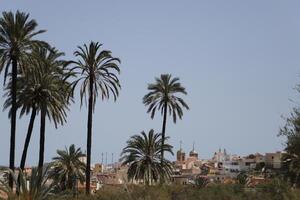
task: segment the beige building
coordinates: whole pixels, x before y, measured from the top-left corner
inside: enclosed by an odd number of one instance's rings
[[[94,167],[93,172],[94,174],[101,173],[104,171],[104,165],[99,163],[96,163]]]
[[[180,150],[177,151],[177,159],[174,164],[175,164],[175,168],[177,172],[194,173],[199,173],[202,171],[200,170],[201,164],[201,160],[199,160],[199,155],[195,150],[194,146],[193,144],[193,148],[190,152],[188,157],[186,159],[185,153],[180,146]]]
[[[275,153],[266,153],[265,158],[265,162],[267,167],[271,167],[272,168],[277,169],[281,168],[281,165],[282,153],[279,151]]]

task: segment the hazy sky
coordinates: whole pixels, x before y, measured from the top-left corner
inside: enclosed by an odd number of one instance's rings
[[[18,9],[30,13],[30,17],[36,19],[40,28],[48,31],[39,37],[47,41],[66,54],[66,59],[74,58],[73,53],[77,46],[94,40],[103,43],[105,48],[111,50],[115,56],[122,60],[120,77],[122,86],[121,94],[116,103],[111,101],[97,102],[94,118],[92,157],[93,162],[101,162],[101,152],[108,152],[108,161],[111,160],[111,152],[118,156],[130,135],[153,128],[157,131],[161,130],[161,116],[157,115],[155,119],[151,120],[142,102],[142,97],[147,91],[147,85],[162,73],[170,73],[174,76],[178,76],[189,94],[184,98],[192,110],[184,113],[184,118],[175,125],[169,120],[166,132],[171,138],[170,142],[177,150],[182,139],[185,152],[191,151],[193,140],[201,158],[209,158],[219,147],[226,148],[228,152],[244,155],[257,152],[265,153],[283,149],[282,138],[277,137],[278,130],[283,123],[282,115],[288,115],[294,105],[289,99],[297,100],[297,92],[293,89],[299,81],[300,61],[300,2],[287,0],[211,1],[98,1],[35,1],[29,0],[7,1],[0,0],[0,11],[14,11]],[[77,91],[76,103],[71,106],[66,125],[55,130],[54,125],[47,122],[45,159],[49,162],[55,154],[56,149],[75,144],[85,150],[86,138],[87,107],[80,109],[79,96]],[[0,165],[7,165],[9,157],[9,142],[10,126],[6,111],[0,114],[1,135],[0,144]],[[18,166],[29,119],[24,116],[17,124],[16,163]],[[38,164],[38,144],[39,118],[34,127],[33,139],[30,144],[28,160],[28,164]],[[0,105],[3,106],[3,72],[1,76]]]

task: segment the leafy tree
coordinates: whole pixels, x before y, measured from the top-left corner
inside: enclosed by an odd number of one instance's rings
[[[123,165],[129,164],[128,175],[129,180],[143,181],[146,185],[150,185],[155,182],[162,178],[170,178],[172,171],[172,163],[166,159],[162,159],[161,163],[161,151],[170,152],[173,156],[172,146],[166,143],[164,143],[162,147],[161,134],[154,133],[152,128],[147,135],[143,130],[140,135],[135,135],[130,138],[127,142],[127,146],[123,150],[121,154],[122,156],[121,160]],[[167,141],[168,137],[165,138]]]
[[[82,157],[86,155],[82,152],[80,148],[76,149],[74,144],[72,144],[68,149],[62,150],[57,150],[57,152],[58,156],[54,157],[53,160],[54,161],[52,165],[51,176],[54,180],[58,180],[55,182],[59,182],[62,189],[70,189],[68,190],[74,189],[74,180],[79,179],[83,184],[84,178],[84,174],[86,166],[85,165],[80,159]]]
[[[6,79],[9,74],[9,68],[11,68],[10,78],[12,83],[10,89],[12,97],[11,112],[11,124],[10,147],[10,159],[9,166],[11,170],[14,170],[15,164],[15,144],[16,126],[17,98],[16,100],[17,92],[17,74],[20,69],[25,67],[25,63],[22,63],[22,60],[30,55],[31,50],[32,46],[41,45],[45,45],[45,43],[38,40],[32,39],[37,35],[46,31],[43,30],[35,31],[37,27],[37,24],[35,20],[29,20],[29,14],[18,11],[15,14],[11,12],[3,12],[0,21],[0,72],[4,69],[4,85]],[[10,179],[10,186],[12,187],[13,184],[12,177]]]
[[[111,52],[107,50],[99,50],[102,45],[97,42],[91,42],[88,47],[85,43],[82,48],[79,46],[77,51],[74,52],[74,55],[79,59],[70,63],[75,64],[74,70],[80,70],[81,77],[74,83],[74,89],[78,82],[82,82],[80,91],[81,105],[88,93],[88,111],[87,134],[87,155],[86,178],[86,194],[90,194],[90,176],[91,156],[92,134],[92,126],[93,112],[95,108],[96,100],[100,93],[102,100],[107,99],[112,95],[115,101],[119,94],[119,90],[121,87],[119,80],[117,76],[120,72],[120,69],[118,65],[120,63],[120,59],[112,57]]]
[[[189,109],[189,107],[182,98],[178,97],[177,94],[182,94],[186,95],[187,93],[185,89],[179,82],[179,78],[174,78],[169,74],[162,74],[160,77],[155,79],[157,81],[153,84],[149,84],[148,87],[149,93],[145,95],[143,99],[143,103],[148,107],[147,113],[151,113],[151,118],[153,119],[155,115],[156,110],[160,110],[163,116],[162,135],[162,147],[164,146],[165,138],[165,134],[167,118],[167,113],[169,110],[169,115],[172,115],[174,124],[176,123],[177,117],[182,118],[183,114],[183,108]],[[162,149],[161,154],[161,158],[163,162],[164,152]]]
[[[195,180],[195,185],[200,188],[203,188],[207,186],[209,182],[208,178],[203,176],[197,176]]]
[[[48,199],[51,194],[52,196],[52,191],[56,183],[55,182],[49,183],[48,168],[44,168],[46,169],[42,171],[36,168],[32,168],[32,171],[30,175],[25,174],[21,169],[18,174],[14,173],[11,169],[10,172],[9,172],[13,178],[13,180],[16,186],[17,194],[15,194],[8,184],[0,180],[0,191],[2,191],[8,198],[8,200],[44,200]]]
[[[285,172],[286,178],[288,178],[292,183],[293,184],[297,186],[300,186],[300,109],[295,107],[289,118],[286,119],[286,123],[284,127],[280,129],[280,131],[279,135],[282,136],[286,137],[286,141],[285,146],[286,155],[283,156],[283,169]]]
[[[260,172],[264,172],[266,166],[265,162],[260,162],[256,164],[255,170]]]
[[[237,179],[238,183],[242,185],[246,185],[248,177],[248,174],[244,171],[243,171],[239,173],[237,177]]]

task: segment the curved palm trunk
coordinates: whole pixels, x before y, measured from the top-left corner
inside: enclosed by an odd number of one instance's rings
[[[41,110],[41,116],[40,133],[40,142],[39,159],[38,166],[39,170],[43,170],[42,169],[44,162],[44,156],[45,140],[45,126],[46,110],[44,106],[43,106]]]
[[[33,108],[32,111],[29,124],[26,137],[23,150],[21,159],[20,168],[22,170],[24,170],[25,165],[26,161],[27,153],[31,137],[33,128],[36,115],[36,108]]]
[[[86,175],[86,194],[89,195],[90,193],[90,174],[91,158],[91,154],[92,136],[92,125],[93,99],[93,79],[91,75],[89,85],[90,86],[89,90],[89,97],[88,112],[87,135],[87,156]]]
[[[15,165],[15,144],[16,126],[16,114],[17,110],[16,99],[16,93],[17,87],[16,89],[17,73],[17,62],[16,58],[13,58],[12,61],[12,85],[11,89],[12,99],[11,120],[11,126],[10,145],[10,157],[9,168],[13,171],[14,171]],[[9,177],[9,185],[12,189],[13,187],[13,178],[11,174]]]

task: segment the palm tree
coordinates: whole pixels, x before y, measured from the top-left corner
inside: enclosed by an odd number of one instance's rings
[[[71,84],[67,79],[73,75],[68,69],[65,61],[59,59],[63,54],[54,49],[49,50],[45,48],[38,48],[33,51],[34,57],[33,64],[34,68],[32,72],[31,72],[34,77],[32,80],[32,87],[36,87],[37,94],[35,94],[37,99],[36,106],[40,111],[40,121],[41,119],[40,128],[40,143],[39,160],[38,167],[42,168],[44,163],[45,133],[46,116],[48,116],[48,119],[53,121],[56,128],[58,124],[63,124],[66,120],[67,113],[68,107],[73,98],[68,94],[71,94]]]
[[[34,125],[35,119],[38,113],[38,109],[36,103],[37,99],[35,99],[38,92],[37,91],[37,87],[32,87],[32,77],[33,79],[32,73],[26,73],[20,75],[17,80],[17,109],[21,108],[20,117],[21,117],[25,114],[29,114],[31,110],[31,114],[25,141],[21,158],[20,167],[21,170],[24,170],[25,164],[26,162],[27,152],[29,145]],[[4,104],[4,110],[10,108],[12,103],[12,99],[10,90],[11,86],[11,80],[6,88],[7,91],[4,96],[8,97],[7,98]],[[11,109],[10,110],[9,114],[10,112],[11,114]]]
[[[11,12],[3,12],[0,21],[0,73],[4,68],[4,81],[8,75],[9,67],[11,67],[11,82],[12,80],[11,88],[12,98],[11,121],[10,150],[10,159],[9,166],[11,170],[14,170],[15,164],[15,145],[16,123],[16,119],[17,105],[16,100],[17,86],[17,81],[18,67],[21,68],[22,66],[22,59],[30,53],[32,46],[44,44],[43,42],[33,39],[33,37],[41,33],[46,32],[43,30],[35,31],[37,24],[35,20],[29,20],[29,14],[17,11],[15,15]],[[12,176],[10,179],[10,186],[13,186]]]
[[[18,90],[17,95],[17,106],[21,108],[20,116],[28,113],[32,110],[31,118],[29,124],[23,150],[20,167],[23,171],[25,165],[26,157],[29,144],[31,138],[34,121],[37,113],[41,112],[40,143],[39,167],[43,167],[44,157],[45,120],[48,115],[49,120],[54,122],[56,129],[58,124],[63,124],[66,120],[66,111],[68,108],[69,101],[73,98],[67,95],[71,92],[71,84],[66,80],[73,74],[67,69],[66,62],[59,58],[65,54],[59,52],[54,48],[32,48],[31,59],[26,60],[30,67],[26,69],[25,73],[19,76],[17,82],[17,86]],[[8,85],[6,94],[7,98],[4,105],[4,109],[10,107],[12,100],[12,96],[8,89]]]
[[[146,185],[150,185],[160,179],[164,179],[169,178],[172,172],[172,166],[171,162],[165,159],[161,159],[161,151],[170,152],[173,156],[172,146],[166,143],[164,143],[162,147],[162,141],[161,134],[154,133],[152,128],[147,135],[143,130],[140,135],[135,135],[130,138],[127,142],[127,146],[123,150],[121,154],[122,156],[121,160],[123,165],[129,164],[129,167],[127,175],[129,180],[143,181]],[[170,137],[166,137],[165,140],[166,140]]]
[[[153,119],[155,115],[156,110],[160,110],[163,116],[162,135],[162,147],[164,146],[165,138],[165,134],[167,118],[167,113],[169,109],[169,115],[173,115],[173,122],[176,124],[177,116],[181,119],[183,115],[183,111],[182,107],[189,109],[189,107],[182,98],[175,95],[178,94],[182,94],[186,95],[187,93],[185,89],[179,82],[179,78],[172,78],[170,74],[161,74],[160,78],[156,78],[156,83],[147,85],[150,92],[143,97],[143,102],[145,106],[149,106],[147,112],[147,113],[151,113],[151,118]],[[164,152],[162,149],[161,154],[161,158],[163,162],[164,156]]]
[[[82,48],[79,46],[77,51],[74,52],[74,55],[80,58],[76,61],[72,61],[75,65],[74,70],[81,70],[81,76],[74,84],[74,88],[78,82],[82,81],[81,90],[80,89],[81,105],[84,99],[88,93],[88,111],[87,134],[87,155],[86,178],[86,194],[90,194],[90,174],[91,156],[92,134],[92,119],[93,111],[95,107],[96,99],[100,92],[102,100],[109,99],[112,93],[115,102],[119,94],[119,90],[121,87],[116,73],[120,74],[120,70],[118,64],[120,63],[120,59],[112,57],[111,52],[106,50],[99,51],[102,45],[97,42],[90,42],[88,47],[85,43]]]
[[[74,178],[79,179],[82,184],[84,180],[84,174],[86,166],[85,165],[80,159],[82,157],[86,155],[82,152],[80,148],[76,149],[74,144],[72,144],[68,149],[62,150],[57,150],[57,152],[58,156],[54,157],[53,160],[54,161],[52,165],[53,166],[52,175],[53,179],[57,180],[61,185],[62,187],[70,190],[73,189],[74,185]]]
[[[48,168],[47,168],[43,171],[38,170],[37,168],[33,168],[30,177],[27,173],[26,175],[21,169],[18,175],[11,170],[9,172],[13,178],[14,183],[15,183],[18,194],[16,195],[7,183],[4,182],[0,180],[0,191],[7,195],[8,199],[29,200],[27,199],[34,200],[45,200],[49,198],[49,196],[53,194],[52,192],[56,183],[54,181],[50,184],[46,182],[49,180],[48,172]]]

